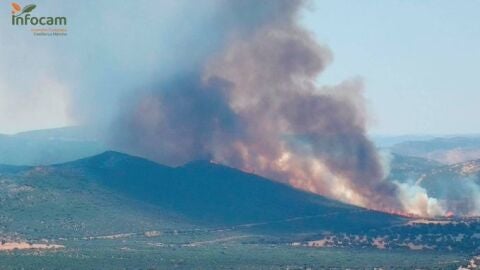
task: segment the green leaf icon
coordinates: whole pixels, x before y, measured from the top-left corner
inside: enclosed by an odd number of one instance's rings
[[[22,13],[28,13],[32,11],[36,8],[36,5],[32,4],[30,5],[28,5],[23,8]]]

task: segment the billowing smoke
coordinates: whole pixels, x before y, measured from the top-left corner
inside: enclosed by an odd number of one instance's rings
[[[148,0],[122,1],[121,5],[112,5],[111,1],[80,1],[74,5],[60,5],[54,0],[43,0],[40,9],[69,18],[68,37],[57,39],[38,39],[7,25],[0,25],[0,34],[15,42],[0,43],[0,55],[8,61],[0,61],[0,106],[7,108],[3,122],[10,121],[5,127],[13,132],[39,122],[42,127],[75,124],[92,126],[107,137],[114,148],[147,157],[164,164],[179,165],[197,159],[207,159],[261,175],[313,192],[351,203],[379,210],[428,216],[443,215],[452,209],[449,197],[434,199],[414,181],[401,183],[384,180],[388,172],[380,164],[376,151],[365,135],[367,118],[364,106],[361,80],[353,79],[331,86],[317,86],[316,79],[333,59],[330,49],[318,44],[307,31],[298,24],[298,15],[305,3],[299,0],[207,0],[194,6],[190,0]],[[466,185],[461,191],[476,199],[479,191]],[[480,205],[477,199],[465,214],[479,214]],[[19,59],[18,51],[28,51],[30,56]],[[19,104],[28,104],[30,111],[26,112]],[[52,96],[56,98],[36,98],[40,96]],[[20,122],[17,116],[24,115]]]
[[[336,86],[318,87],[315,81],[318,76],[332,60],[331,52],[326,48],[317,44],[310,34],[297,24],[297,15],[304,1],[281,0],[271,1],[220,1],[221,12],[238,16],[222,16],[223,32],[217,41],[218,47],[205,55],[198,65],[179,71],[165,79],[160,80],[124,100],[124,110],[113,125],[113,141],[119,148],[145,156],[166,164],[177,165],[196,159],[208,159],[268,177],[307,190],[359,205],[381,210],[403,212],[404,205],[399,201],[397,185],[386,181],[374,147],[365,135],[366,117],[362,97],[362,83],[357,80],[346,81]],[[195,52],[195,44],[191,44],[190,53]]]

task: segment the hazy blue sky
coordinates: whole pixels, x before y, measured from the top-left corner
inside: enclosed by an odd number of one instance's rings
[[[315,34],[319,42],[331,48],[335,59],[318,80],[322,84],[331,84],[354,77],[363,77],[372,122],[370,132],[386,134],[411,134],[480,133],[480,80],[480,0],[453,1],[427,0],[317,0],[310,4],[311,8],[303,13],[302,23]],[[136,83],[158,75],[159,63],[172,66],[162,46],[167,47],[173,43],[190,44],[183,35],[190,35],[191,31],[178,32],[179,20],[184,20],[185,6],[191,6],[189,0],[177,5],[177,1],[136,0],[112,8],[109,1],[81,1],[61,6],[58,1],[44,0],[37,8],[38,14],[61,14],[69,17],[69,36],[62,39],[33,37],[28,27],[11,27],[10,22],[10,2],[2,2],[0,13],[0,133],[12,133],[25,130],[62,126],[74,123],[69,107],[76,94],[89,91],[84,97],[91,98],[90,103],[102,103],[113,92],[138,87]],[[125,21],[125,17],[138,7],[145,7],[141,15]],[[209,30],[201,35],[196,30],[191,39],[208,37],[212,28],[202,27]],[[88,89],[94,84],[108,90],[101,95],[98,89]],[[81,74],[87,62],[90,72],[75,77],[71,74]],[[158,16],[157,11],[161,9],[163,16]],[[201,8],[209,9],[206,4]],[[154,4],[159,8],[150,8]]]
[[[366,93],[375,122],[370,131],[376,133],[480,133],[480,1],[476,0],[453,1],[425,0],[391,0],[387,1],[371,0],[316,0],[312,11],[306,12],[303,21],[315,34],[320,42],[330,47],[334,54],[334,62],[318,80],[324,83],[333,83],[352,76],[360,76],[364,78],[366,86]]]

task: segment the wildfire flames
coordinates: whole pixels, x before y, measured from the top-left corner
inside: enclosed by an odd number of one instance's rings
[[[205,54],[200,64],[184,69],[148,87],[148,91],[138,92],[128,100],[124,111],[114,124],[112,140],[118,148],[145,156],[165,164],[178,165],[197,159],[211,160],[286,183],[298,188],[364,207],[409,217],[447,215],[436,199],[430,198],[420,187],[400,184],[385,180],[385,174],[375,148],[365,134],[367,117],[362,93],[364,84],[358,79],[344,81],[337,85],[317,86],[316,79],[333,59],[329,49],[318,44],[309,33],[298,24],[298,13],[304,1],[281,0],[260,2],[248,1],[218,1],[218,16],[223,32],[215,50]],[[256,14],[248,24],[243,17],[229,16],[223,14],[251,14]]]

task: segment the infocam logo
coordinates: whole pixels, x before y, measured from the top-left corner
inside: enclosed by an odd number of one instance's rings
[[[19,4],[15,2],[11,4],[12,8],[12,25],[30,25],[37,26],[35,25],[48,26],[67,26],[67,17],[35,17],[30,14],[36,7],[36,5],[32,4],[26,6],[22,8],[23,7]]]

